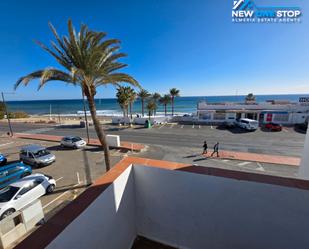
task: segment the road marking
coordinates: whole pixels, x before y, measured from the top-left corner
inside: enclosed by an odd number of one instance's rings
[[[56,182],[64,178],[62,177],[59,178],[55,180]]]
[[[0,147],[12,144],[15,142],[7,142],[9,143],[0,144]]]
[[[242,162],[237,164],[239,166],[244,166],[251,163],[252,162]]]
[[[214,129],[212,125],[211,124],[211,129]]]
[[[165,123],[158,128],[159,129],[160,129],[166,125],[166,123]]]
[[[196,126],[193,124],[192,127],[193,128]]]
[[[198,127],[200,130],[201,126],[201,125],[199,125]]]
[[[286,128],[282,129],[284,132],[289,132],[288,129],[284,129]]]
[[[265,170],[259,162],[257,162],[258,167],[254,170],[264,171],[262,172],[266,171]]]
[[[49,205],[53,203],[69,192],[72,190],[68,190],[66,191],[59,196],[48,203],[44,206],[43,205],[43,209],[44,209],[49,206]],[[79,185],[80,184],[77,184],[73,185],[73,187],[75,187]]]
[[[221,161],[225,162],[229,162],[231,160],[225,159]]]
[[[185,127],[183,126],[185,125],[181,125],[181,128]]]

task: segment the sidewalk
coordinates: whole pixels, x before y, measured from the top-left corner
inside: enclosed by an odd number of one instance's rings
[[[228,151],[220,150],[219,155],[219,159],[231,159],[243,161],[250,161],[263,163],[278,164],[282,165],[299,166],[300,164],[300,158],[296,157],[283,156],[277,155],[260,154],[252,153],[240,152],[232,151]],[[210,157],[212,151],[210,151],[207,157],[213,158],[217,158],[216,156],[212,157]]]
[[[16,138],[28,139],[39,140],[55,142],[60,142],[63,136],[50,135],[42,134],[31,134],[19,133],[15,133],[14,136]],[[120,146],[121,147],[111,147],[109,148],[114,148],[128,150],[132,150],[136,152],[138,152],[142,151],[145,147],[144,145],[140,144],[123,141]],[[90,139],[88,145],[98,146],[101,145],[98,139]]]

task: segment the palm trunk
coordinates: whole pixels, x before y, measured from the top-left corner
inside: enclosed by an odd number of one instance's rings
[[[167,104],[164,104],[165,114],[166,117],[167,115]]]
[[[171,101],[172,109],[172,117],[174,114],[174,100],[173,96]]]
[[[106,136],[104,131],[101,126],[96,114],[96,108],[93,96],[87,96],[88,101],[89,105],[89,109],[92,117],[94,127],[99,140],[103,148],[104,152],[105,161],[106,167],[106,171],[109,171],[111,167],[109,151],[109,148],[106,141]]]
[[[142,104],[142,115],[144,118],[144,100],[143,99],[141,100]]]
[[[130,117],[132,120],[132,103],[130,103]]]

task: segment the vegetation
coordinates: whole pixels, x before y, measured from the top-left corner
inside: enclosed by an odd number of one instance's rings
[[[254,93],[250,93],[246,96],[245,101],[248,102],[255,102],[256,101],[256,97],[252,94]]]
[[[144,116],[144,108],[145,100],[151,96],[151,95],[147,90],[143,89],[141,89],[139,93],[137,95],[140,99],[141,100],[142,108],[142,116]]]
[[[5,107],[3,102],[0,102],[0,119],[3,119],[5,114]]]
[[[164,96],[159,99],[160,104],[164,105],[164,108],[165,116],[167,116],[167,105],[171,103],[171,96],[169,94],[165,94]]]
[[[96,133],[104,151],[106,170],[109,170],[111,165],[109,151],[104,131],[101,126],[96,113],[96,107],[94,99],[97,92],[98,87],[110,84],[117,86],[121,83],[125,82],[135,86],[140,87],[139,83],[131,76],[127,74],[118,72],[118,70],[125,68],[126,64],[119,62],[119,59],[127,55],[119,52],[120,46],[120,41],[116,39],[106,39],[106,33],[93,31],[89,29],[86,25],[82,24],[79,32],[77,34],[71,20],[68,20],[68,36],[59,36],[55,28],[50,23],[50,27],[56,40],[51,42],[51,47],[48,47],[39,42],[37,42],[41,47],[57,60],[63,70],[52,68],[48,68],[36,71],[20,78],[15,84],[15,88],[22,84],[27,86],[29,82],[35,79],[40,79],[40,81],[38,89],[42,88],[47,82],[54,81],[60,81],[80,87],[83,93],[87,97],[89,108]]]
[[[159,93],[155,92],[152,96],[153,101],[157,104],[159,100],[161,97],[161,95]],[[157,107],[156,105],[156,109],[154,111],[154,115],[156,115]]]
[[[128,87],[119,86],[117,89],[116,98],[117,96],[117,101],[119,104],[123,112],[123,116],[126,117],[128,116],[129,97],[129,91]]]
[[[129,87],[129,97],[128,95],[129,99],[129,106],[130,116],[131,120],[133,118],[132,115],[132,108],[133,104],[137,97],[137,94],[133,88]]]
[[[157,105],[155,101],[152,99],[147,103],[146,109],[147,108],[148,112],[149,120],[151,115],[152,116],[153,115],[155,110],[157,109]]]
[[[170,90],[171,101],[172,109],[172,117],[174,114],[174,103],[175,97],[181,96],[180,95],[180,90],[176,89],[177,88],[173,88],[171,89]]]
[[[9,114],[9,118],[13,119],[26,118],[30,116],[25,112],[21,111],[20,111],[16,111],[18,112],[10,112]]]

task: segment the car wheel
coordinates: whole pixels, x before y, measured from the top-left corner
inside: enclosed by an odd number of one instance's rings
[[[0,218],[0,220],[1,220],[9,216],[15,212],[15,209],[9,209],[3,213]]]
[[[53,192],[55,188],[55,185],[53,184],[51,184],[47,187],[46,192],[48,194],[49,194]]]

